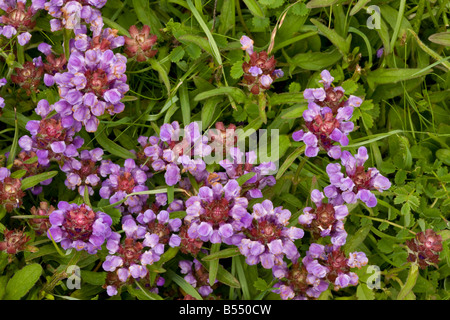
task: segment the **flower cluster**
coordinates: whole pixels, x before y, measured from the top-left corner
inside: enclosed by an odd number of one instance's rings
[[[103,27],[103,20],[99,9],[103,7],[106,3],[106,0],[100,0],[80,1],[76,0],[70,1],[65,0],[61,1],[57,0],[50,0],[44,4],[44,8],[53,19],[50,20],[51,31],[57,31],[63,29],[73,30],[76,34],[81,32],[85,32],[86,26],[81,24],[82,20],[89,26],[94,35],[99,35]]]
[[[285,270],[285,277],[274,286],[278,288],[274,291],[278,293],[283,300],[288,300],[292,299],[299,300],[315,299],[319,297],[323,291],[327,290],[331,283],[335,290],[358,284],[358,275],[350,270],[353,268],[360,268],[366,265],[369,261],[363,252],[354,252],[349,254],[347,258],[341,248],[335,249],[331,246],[326,246],[312,242],[305,256],[300,263],[295,263],[290,270]]]
[[[148,195],[143,194],[128,196],[133,193],[148,190],[148,188],[145,184],[147,180],[147,176],[144,171],[139,168],[133,159],[126,159],[124,163],[123,167],[108,160],[102,161],[98,169],[98,173],[103,177],[106,178],[102,183],[99,193],[102,198],[109,199],[110,205],[124,200],[123,204],[119,204],[118,207],[123,211],[125,210],[124,206],[126,206],[128,211],[134,213],[141,211],[148,196]]]
[[[269,57],[267,51],[255,52],[253,45],[254,41],[247,36],[243,35],[240,40],[243,49],[249,54],[249,62],[245,61],[242,66],[244,72],[243,85],[247,86],[252,94],[257,95],[265,90],[268,90],[275,79],[283,77],[285,73],[280,69],[275,69],[276,65],[276,61],[273,56]]]
[[[0,204],[5,207],[7,212],[12,212],[12,210],[21,206],[23,201],[25,194],[22,190],[22,184],[20,179],[14,178],[11,177],[11,171],[5,167],[0,167]]]
[[[280,266],[285,265],[283,258],[285,256],[291,261],[296,262],[300,256],[294,241],[303,237],[305,232],[302,229],[294,227],[287,227],[291,215],[290,211],[279,207],[274,208],[273,203],[269,200],[265,200],[260,204],[254,204],[253,209],[251,225],[246,228],[243,232],[244,237],[238,243],[239,250],[246,258],[247,264],[254,265],[260,262],[263,267],[267,269],[272,269],[275,265]]]
[[[250,216],[247,211],[248,201],[246,198],[240,196],[241,189],[236,180],[230,180],[224,185],[217,183],[210,187],[204,186],[199,189],[198,195],[190,197],[186,202],[186,216],[184,220],[189,225],[188,234],[190,238],[199,239],[205,242],[209,241],[212,243],[222,243],[232,244],[232,237],[243,228],[247,226],[249,221]]]
[[[30,5],[26,3],[28,2],[21,0],[0,1],[0,9],[4,11],[4,14],[0,16],[0,34],[9,39],[16,35],[19,44],[22,46],[26,45],[30,40],[32,35],[30,33],[34,28],[36,24],[36,16],[39,10],[44,9],[44,0],[32,0]]]
[[[83,145],[84,141],[81,137],[74,135],[79,130],[70,119],[63,118],[57,114],[47,118],[53,107],[49,105],[46,100],[41,100],[38,105],[37,111],[41,116],[43,120],[30,120],[26,125],[26,129],[30,132],[31,136],[25,135],[19,139],[19,145],[24,151],[33,152],[37,155],[39,165],[49,165],[50,161],[55,161],[60,163],[64,161],[66,157],[70,158],[78,155],[78,149]]]
[[[342,146],[348,146],[348,134],[354,130],[354,123],[350,121],[355,107],[359,107],[362,102],[361,98],[351,95],[346,100],[344,97],[344,89],[341,87],[330,87],[334,79],[327,69],[321,72],[323,88],[305,89],[303,94],[308,103],[308,109],[303,112],[303,116],[305,129],[294,132],[292,136],[295,141],[302,141],[306,144],[305,155],[308,157],[316,157],[320,149],[326,151],[329,156],[334,159],[339,159],[341,155],[341,150],[340,146],[335,144],[336,141]]]
[[[140,280],[148,276],[148,269],[145,267],[154,263],[160,260],[160,256],[164,253],[165,247],[167,245],[173,248],[178,247],[180,243],[180,239],[176,232],[178,232],[182,221],[178,218],[174,219],[170,219],[168,211],[163,210],[156,215],[152,210],[147,210],[135,219],[130,215],[124,216],[122,220],[122,227],[126,237],[122,242],[120,234],[116,233],[108,240],[106,247],[109,251],[110,255],[108,255],[103,263],[103,269],[113,274],[109,278],[117,281],[111,281],[107,288],[108,295],[112,296],[117,294],[119,287],[135,279]]]
[[[48,237],[61,245],[65,250],[73,248],[78,251],[84,250],[91,254],[95,254],[101,247],[110,238],[113,233],[111,229],[112,221],[111,217],[107,214],[102,212],[95,212],[88,206],[84,204],[78,205],[74,203],[70,204],[62,200],[58,204],[58,209],[53,211],[48,218],[52,226],[47,230]]]
[[[198,260],[194,258],[193,261],[187,260],[183,260],[179,261],[178,265],[182,274],[186,274],[185,275],[184,279],[195,288],[198,288],[198,292],[199,292],[201,296],[206,297],[210,295],[213,291],[213,287],[218,283],[217,279],[212,285],[209,279],[209,274],[203,266]]]
[[[331,163],[327,166],[326,171],[330,179],[331,184],[324,188],[324,192],[329,199],[334,203],[340,204],[345,203],[356,203],[359,199],[369,207],[373,207],[377,205],[377,200],[375,196],[372,192],[374,190],[381,192],[389,189],[391,185],[390,181],[386,177],[382,176],[376,168],[371,168],[365,169],[364,164],[368,158],[367,148],[363,147],[359,147],[357,155],[353,156],[349,151],[343,151],[340,160],[345,169],[345,174],[341,172],[341,165],[337,163]]]
[[[97,186],[100,182],[99,172],[98,174],[99,167],[96,163],[102,161],[103,150],[99,148],[97,148],[90,150],[82,150],[79,154],[79,161],[76,157],[68,158],[61,167],[61,170],[66,173],[65,185],[72,190],[78,189],[80,195],[85,195],[85,189],[87,186],[89,195],[93,195],[94,193],[93,187]]]
[[[312,207],[305,207],[303,210],[303,214],[298,217],[298,222],[311,232],[315,238],[330,236],[331,242],[336,246],[341,246],[346,243],[347,234],[344,228],[344,218],[349,214],[347,206],[343,205],[335,205],[329,202],[327,203],[324,202],[325,197],[323,193],[316,189],[311,192],[311,199],[314,203],[316,207],[314,210]]]
[[[425,269],[430,265],[436,265],[439,261],[439,254],[443,249],[442,240],[442,236],[437,234],[434,230],[430,229],[426,229],[423,233],[423,231],[416,234],[415,238],[406,241],[406,243],[408,254],[408,261],[418,264],[421,269]]]
[[[85,51],[74,50],[69,57],[67,65],[67,72],[57,73],[53,76],[54,80],[58,87],[61,99],[55,109],[62,117],[72,116],[74,120],[79,122],[85,127],[88,132],[92,132],[96,131],[99,124],[99,118],[106,112],[112,115],[120,113],[124,110],[124,104],[120,101],[129,89],[126,83],[126,58],[122,55],[118,53],[115,55],[111,49],[102,50],[97,48],[93,48]]]

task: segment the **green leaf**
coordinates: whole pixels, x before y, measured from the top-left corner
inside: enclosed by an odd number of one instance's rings
[[[277,181],[284,173],[300,155],[304,152],[305,147],[304,145],[300,147],[299,147],[292,152],[286,159],[283,163],[278,170],[276,177]]]
[[[385,84],[396,83],[402,81],[410,80],[411,79],[421,77],[433,71],[431,70],[425,70],[414,68],[401,68],[381,69],[381,68],[376,70],[368,72],[367,79],[369,85],[372,89],[376,84]]]
[[[227,248],[208,255],[202,258],[202,261],[209,261],[227,258],[229,258],[240,254],[240,252],[238,248]]]
[[[166,273],[167,277],[176,283],[185,293],[190,295],[198,300],[203,300],[202,296],[198,293],[196,289],[183,278],[171,270],[169,268]]]
[[[18,300],[24,296],[35,284],[39,279],[43,271],[41,264],[34,263],[24,267],[20,270],[14,273],[14,275],[8,282],[5,292],[4,300]]]
[[[80,278],[85,282],[93,285],[102,286],[105,282],[106,277],[107,273],[105,272],[99,271],[95,272],[91,271],[81,270],[80,273]]]
[[[338,49],[333,49],[329,51],[319,52],[314,52],[310,51],[305,53],[299,53],[292,57],[293,58],[288,58],[289,66],[291,72],[296,68],[294,67],[299,67],[303,69],[308,70],[318,71],[335,64],[342,58],[342,54]]]
[[[116,143],[109,139],[106,135],[102,124],[100,124],[97,132],[98,132],[95,138],[102,148],[112,154],[124,159],[136,159],[136,155],[132,153]]]
[[[230,76],[234,79],[239,79],[243,76],[244,72],[242,67],[243,63],[243,61],[236,61],[232,66],[230,70]]]
[[[373,300],[375,299],[375,295],[372,289],[371,289],[364,283],[360,283],[357,288],[356,295],[356,296],[358,300]]]
[[[371,230],[372,224],[371,222],[361,228],[351,236],[350,234],[344,246],[344,250],[347,254],[355,251],[360,244],[365,240]]]
[[[58,171],[48,171],[50,172],[46,172],[32,176],[26,178],[22,180],[21,190],[26,190],[33,187],[41,182],[49,179],[55,177],[58,173]]]
[[[448,30],[447,32],[443,32],[430,35],[428,38],[431,42],[435,43],[448,47],[450,46],[450,33]]]
[[[133,6],[135,10],[138,20],[144,24],[151,27],[151,32],[159,37],[160,39],[161,35],[160,30],[162,26],[158,18],[154,12],[150,7],[150,2],[145,0],[132,0]]]
[[[397,297],[397,300],[403,300],[407,299],[407,298],[416,284],[419,273],[419,269],[417,264],[413,263],[411,266],[408,276],[408,277],[405,283],[402,287]]]
[[[350,43],[351,35],[349,35],[349,38],[345,39],[338,34],[335,30],[329,28],[318,21],[318,20],[311,18],[310,20],[318,29],[322,34],[326,36],[341,53],[343,56],[347,56],[349,52],[350,48]]]
[[[334,4],[340,0],[310,0],[306,5],[306,7],[311,9],[314,8],[328,7]]]
[[[352,16],[354,15],[362,9],[367,3],[371,1],[372,0],[359,0],[353,7],[351,11],[350,12],[350,16]]]
[[[202,92],[195,96],[194,101],[198,101],[221,95],[227,95],[234,99],[236,102],[241,103],[245,100],[246,96],[244,92],[240,89],[235,87],[220,87],[215,89],[214,89],[204,92]]]
[[[18,121],[15,108],[14,107],[15,116],[14,125],[15,131],[11,146],[10,153],[7,160],[7,167],[10,168],[11,168],[15,159],[18,149],[19,130]]]
[[[254,172],[251,172],[247,173],[241,176],[237,179],[237,181],[240,187],[241,186],[245,184],[245,182],[246,182],[254,176],[255,176],[256,173]]]
[[[264,14],[260,6],[256,0],[243,0],[243,1],[247,7],[254,16],[261,17],[261,18],[264,17]]]
[[[218,259],[210,260],[209,267],[209,282],[210,284],[214,284],[216,280],[218,270],[219,266],[219,257]],[[220,249],[221,243],[215,243],[211,245],[210,253],[213,255],[220,251]]]

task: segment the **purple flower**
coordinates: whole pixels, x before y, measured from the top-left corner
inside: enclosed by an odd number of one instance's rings
[[[46,113],[50,111],[53,107],[48,106],[44,103],[39,103],[36,111],[41,115],[42,120],[30,120],[26,125],[26,129],[30,132],[31,136],[25,135],[19,139],[19,146],[25,151],[30,151],[35,152],[38,157],[39,164],[46,166],[52,161],[62,162],[67,157],[71,158],[78,155],[78,149],[83,145],[84,141],[81,137],[73,136],[81,129],[77,124],[72,121],[67,121],[58,114],[50,118],[46,118]]]
[[[57,73],[52,76],[51,83],[54,81],[58,86],[60,95],[62,99],[60,103],[68,105],[56,109],[57,113],[62,113],[66,116],[71,116],[77,121],[83,124],[88,132],[96,132],[99,122],[98,117],[107,112],[112,115],[122,112],[124,109],[124,104],[120,101],[129,88],[126,82],[127,79],[125,74],[126,66],[126,57],[118,53],[114,54],[110,49],[103,50],[95,47],[84,52],[74,49],[69,58],[67,66],[67,72]]]
[[[241,48],[242,50],[246,50],[246,51],[250,56],[253,52],[253,45],[254,41],[247,36],[246,37],[245,35],[241,37],[240,42],[242,46]]]
[[[283,257],[285,256],[290,260],[295,263],[300,256],[296,247],[294,241],[303,237],[304,233],[302,229],[294,227],[287,227],[291,214],[289,210],[278,207],[274,208],[271,200],[264,200],[262,203],[253,205],[252,221],[248,228],[243,231],[244,236],[239,243],[235,244],[239,247],[240,252],[246,257],[246,264],[253,265],[260,263],[265,269],[271,269],[276,265],[284,265]]]
[[[91,150],[84,150],[80,152],[79,160],[75,158],[70,158],[65,162],[61,168],[62,171],[66,173],[65,185],[72,190],[78,189],[79,194],[83,196],[85,191],[84,190],[87,186],[89,195],[93,195],[94,191],[92,187],[98,186],[100,179],[98,172],[98,166],[96,163],[102,161],[103,150],[99,148],[96,148]]]
[[[344,229],[343,221],[348,214],[348,208],[344,205],[334,205],[331,203],[327,203],[323,201],[325,197],[323,193],[316,189],[311,192],[311,200],[315,203],[316,209],[309,207],[305,207],[303,210],[303,214],[299,216],[298,221],[303,226],[311,231],[315,237],[324,237],[329,236],[331,237],[331,241],[336,247],[345,244],[347,234]]]
[[[103,160],[98,169],[99,174],[103,177],[107,177],[106,181],[103,181],[102,186],[99,192],[100,196],[105,199],[109,199],[110,204],[113,204],[123,200],[125,201],[117,206],[122,212],[126,207],[129,212],[134,213],[140,212],[149,195],[142,194],[129,196],[130,194],[148,190],[146,185],[147,177],[146,173],[138,167],[133,159],[126,159],[123,167],[113,163],[109,160]]]
[[[341,173],[341,164],[329,164],[326,169],[328,175],[330,179],[331,184],[327,187],[324,190],[334,203],[356,203],[359,199],[369,207],[373,207],[377,205],[377,200],[375,196],[371,191],[376,190],[381,192],[390,188],[391,184],[387,178],[381,175],[376,168],[371,168],[365,169],[364,164],[368,157],[367,149],[364,147],[360,147],[357,154],[354,157],[349,151],[343,151],[341,157],[341,162],[345,169],[345,173]]]
[[[61,200],[58,204],[58,210],[53,211],[50,215],[49,219],[51,226],[47,233],[48,237],[61,245],[65,250],[73,248],[78,251],[84,250],[91,254],[95,254],[101,247],[112,235],[111,227],[112,221],[109,215],[102,212],[94,212],[91,208],[84,204],[78,205],[74,203],[70,204]]]
[[[348,135],[354,128],[354,123],[349,121],[352,116],[354,108],[360,106],[362,102],[361,98],[350,95],[347,100],[344,97],[344,90],[340,87],[331,88],[331,84],[334,79],[328,71],[324,69],[321,73],[322,80],[318,81],[325,87],[321,88],[305,89],[303,94],[305,99],[308,100],[308,109],[303,112],[303,116],[305,129],[294,132],[293,137],[294,141],[302,141],[306,144],[305,153],[306,157],[315,157],[321,149],[326,151],[329,156],[334,159],[339,159],[342,152],[340,146],[347,146],[349,142]]]
[[[219,161],[220,166],[225,169],[229,179],[237,179],[243,175],[253,172],[255,175],[249,179],[243,184],[243,188],[248,189],[245,195],[248,199],[257,198],[261,198],[263,195],[261,191],[263,189],[267,186],[272,186],[276,184],[275,178],[271,175],[276,169],[274,162],[266,162],[256,166],[256,153],[252,151],[245,153],[245,160],[244,158],[244,154],[238,147],[233,147],[229,149],[229,158]]]
[[[219,183],[215,184],[210,188],[205,186],[200,188],[197,195],[189,198],[186,202],[186,211],[187,215],[184,219],[185,223],[189,224],[188,234],[190,238],[215,243],[223,243],[231,244],[232,236],[237,232],[248,225],[250,216],[247,211],[248,201],[246,198],[240,196],[241,188],[236,180],[230,180],[224,185]]]
[[[210,295],[213,291],[213,285],[219,281],[215,280],[214,284],[210,284],[209,279],[208,273],[207,271],[198,260],[194,258],[193,261],[185,260],[180,260],[178,264],[181,273],[185,275],[184,279],[195,288],[198,288],[198,292],[199,292],[201,296],[206,297]]]

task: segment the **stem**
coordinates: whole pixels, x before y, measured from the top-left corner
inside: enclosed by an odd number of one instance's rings
[[[70,41],[72,33],[72,30],[70,29],[64,29],[63,35],[64,51],[65,56],[67,60],[69,59],[70,55]]]
[[[366,218],[376,221],[383,222],[385,222],[392,225],[398,228],[405,229],[407,230],[414,235],[416,235],[416,233],[414,231],[410,230],[407,228],[398,224],[392,222],[384,219],[378,218],[373,217],[360,214],[354,214],[354,215],[359,217]]]

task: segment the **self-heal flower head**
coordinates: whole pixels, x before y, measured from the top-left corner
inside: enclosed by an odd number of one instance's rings
[[[302,261],[308,272],[312,274],[315,277],[325,280],[334,286],[334,290],[336,290],[358,284],[358,276],[351,269],[355,268],[359,269],[367,264],[368,260],[364,252],[355,252],[349,253],[348,258],[341,247],[336,247],[332,245],[323,245],[312,243],[310,247]]]
[[[348,214],[348,209],[346,205],[335,205],[329,202],[322,201],[326,198],[323,193],[316,189],[311,192],[311,199],[314,203],[316,208],[306,207],[303,210],[303,214],[299,216],[298,220],[299,224],[303,225],[306,229],[310,230],[315,238],[330,236],[332,244],[337,247],[342,246],[346,241],[347,234],[344,229],[344,225],[343,221]]]
[[[46,117],[46,112],[53,108],[49,106],[45,108],[45,103],[41,105],[42,109],[41,120],[31,120],[26,124],[26,128],[30,133],[31,136],[25,135],[19,139],[18,144],[23,150],[28,152],[32,151],[37,155],[39,164],[44,166],[48,165],[51,161],[55,161],[61,164],[67,158],[78,156],[78,149],[83,145],[84,141],[81,137],[75,135],[81,128],[71,119],[62,118],[57,114],[49,118]]]
[[[132,193],[149,190],[145,184],[147,180],[147,174],[138,167],[133,159],[126,159],[123,167],[113,163],[109,160],[103,160],[99,166],[98,173],[107,179],[102,182],[102,186],[99,192],[100,196],[105,199],[109,199],[110,205],[124,200],[125,201],[117,206],[121,211],[127,210],[132,213],[140,212],[148,197],[148,195],[143,194],[130,196]]]
[[[87,1],[89,2],[49,0],[44,5],[44,9],[54,18],[50,20],[51,30],[53,31],[57,31],[63,28],[73,30],[77,34],[81,32],[85,32],[87,25],[92,32],[94,36],[98,36],[100,34],[103,27],[103,21],[99,9],[103,7],[106,3],[106,0],[98,1]]]
[[[357,155],[353,156],[349,151],[343,151],[341,158],[341,163],[345,170],[345,173],[341,172],[341,165],[337,163],[329,164],[326,169],[328,175],[330,179],[330,185],[324,188],[325,194],[335,203],[356,203],[359,199],[369,207],[373,207],[377,205],[377,200],[375,196],[372,192],[374,190],[381,192],[389,189],[391,185],[390,181],[386,177],[382,176],[376,168],[371,168],[365,169],[364,164],[368,158],[367,148],[363,147],[359,147]]]
[[[102,51],[100,48],[90,49],[85,52],[74,50],[68,60],[67,69],[69,71],[62,73],[56,73],[53,77],[56,84],[57,84],[62,101],[55,110],[65,116],[71,115],[77,121],[83,124],[88,132],[95,132],[99,124],[99,117],[107,112],[111,115],[121,113],[124,109],[124,104],[120,101],[129,88],[126,82],[127,78],[125,74],[126,66],[126,58],[119,53],[115,54],[110,49]]]
[[[159,243],[164,245],[168,245],[173,248],[179,246],[181,242],[181,238],[176,234],[179,230],[182,224],[182,220],[178,218],[172,219],[169,216],[169,211],[163,210],[156,214],[150,209],[149,209],[142,213],[139,214],[136,219],[140,224],[146,226],[147,234],[145,235],[145,239],[144,243],[145,245],[147,240],[150,244],[156,237],[152,235],[157,235],[157,241]]]
[[[12,212],[12,210],[21,206],[23,201],[22,200],[25,195],[21,188],[22,184],[20,179],[14,178],[11,177],[11,172],[8,168],[4,167],[0,167],[0,205],[4,207],[7,212]]]
[[[163,124],[160,129],[159,137],[152,136],[151,138],[140,137],[143,154],[149,158],[145,159],[141,152],[139,158],[146,166],[150,166],[156,172],[164,172],[165,181],[170,187],[181,181],[181,174],[188,171],[198,181],[202,180],[207,176],[206,165],[202,158],[211,154],[211,148],[208,144],[208,138],[201,133],[198,123],[192,122],[182,130],[178,122],[174,121],[175,122]]]
[[[186,202],[186,216],[183,220],[189,225],[188,234],[191,239],[199,239],[205,242],[220,243],[232,244],[231,240],[234,234],[247,226],[251,217],[247,211],[248,201],[246,198],[240,196],[241,188],[236,180],[230,180],[224,185],[217,183],[210,188],[205,186],[200,188],[197,195],[189,198]]]
[[[266,51],[256,52],[253,47],[253,40],[246,36],[242,36],[240,42],[242,46],[241,49],[247,51],[250,60],[244,62],[242,66],[244,72],[243,85],[248,87],[249,90],[252,94],[257,95],[264,90],[268,90],[274,81],[285,75],[281,69],[275,69],[276,61],[273,56],[269,57]]]
[[[255,152],[251,151],[244,154],[238,147],[229,148],[229,158],[219,161],[220,166],[225,169],[229,179],[237,179],[243,175],[250,173],[254,173],[254,176],[246,181],[242,186],[244,195],[250,199],[263,197],[262,190],[266,187],[275,185],[275,178],[271,175],[276,169],[274,162],[266,162],[256,165],[257,156]]]
[[[325,278],[314,275],[315,274],[322,275],[327,272],[327,269],[317,268],[316,264],[314,269],[314,267],[310,265],[305,256],[304,260],[306,264],[299,262],[293,263],[291,267],[283,266],[278,272],[283,276],[279,276],[280,281],[273,286],[276,288],[273,292],[280,295],[281,300],[315,300],[329,287],[329,283]]]
[[[410,262],[417,263],[421,269],[425,269],[431,265],[437,266],[439,262],[439,254],[443,249],[442,236],[437,234],[434,230],[430,229],[426,229],[425,231],[422,231],[416,234],[414,238],[406,241],[406,246],[408,254],[407,260]]]
[[[354,128],[354,123],[350,121],[355,107],[359,107],[362,102],[361,98],[351,95],[346,99],[344,96],[344,89],[341,87],[332,87],[331,85],[334,79],[328,70],[321,71],[321,80],[319,81],[324,87],[305,89],[303,95],[308,102],[308,107],[303,113],[304,129],[294,132],[292,137],[294,141],[302,141],[306,144],[305,155],[308,157],[315,157],[321,149],[326,151],[329,156],[334,159],[339,159],[342,153],[340,146],[347,146],[349,142],[348,135]]]
[[[111,228],[112,220],[110,216],[102,212],[95,212],[88,206],[84,204],[78,205],[74,203],[70,204],[61,200],[58,204],[58,209],[53,211],[50,215],[49,219],[51,226],[47,232],[48,238],[53,240],[58,243],[66,250],[73,248],[78,251],[84,250],[91,254],[96,254],[103,244],[108,241],[112,234]]]
[[[77,189],[80,195],[84,196],[86,186],[88,189],[88,194],[93,196],[94,192],[93,187],[99,185],[100,179],[98,172],[98,167],[103,155],[103,150],[99,148],[95,148],[91,150],[83,150],[80,152],[79,159],[74,158],[70,158],[65,161],[61,168],[62,171],[66,173],[66,177],[65,184],[69,189],[73,190]]]
[[[240,251],[246,258],[246,264],[253,265],[260,263],[266,269],[271,269],[276,265],[280,266],[284,264],[283,258],[285,257],[295,263],[298,259],[300,255],[293,241],[303,238],[304,234],[302,229],[294,227],[287,227],[291,215],[290,211],[281,207],[273,208],[273,203],[269,200],[265,200],[261,203],[253,206],[252,220],[250,226],[243,230],[244,237],[237,245]]]
[[[36,24],[35,17],[39,10],[43,9],[43,1],[39,0],[32,0],[30,5],[26,1],[16,0],[0,1],[0,9],[4,11],[3,15],[0,18],[0,34],[9,39],[18,33],[18,41],[21,46],[25,45],[31,40],[31,35],[29,31],[33,30]]]

